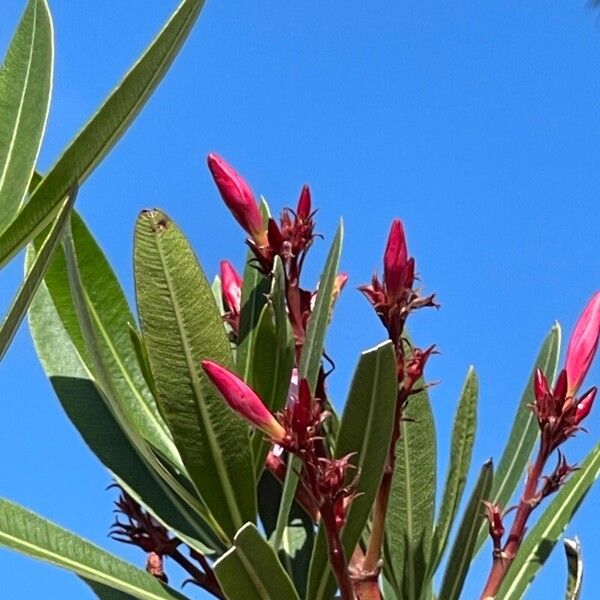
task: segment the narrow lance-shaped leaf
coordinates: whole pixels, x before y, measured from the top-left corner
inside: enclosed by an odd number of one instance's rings
[[[253,350],[251,385],[271,412],[275,413],[284,407],[287,399],[294,360],[294,339],[286,312],[285,299],[285,277],[281,261],[278,256],[275,261],[272,284],[268,304],[263,308],[256,334],[256,343]],[[256,431],[252,437],[252,444],[256,478],[258,479],[264,467],[266,457],[271,444],[265,440],[262,432]]]
[[[221,547],[219,541],[204,521],[211,520],[206,509],[197,498],[192,498],[164,470],[137,431],[129,425],[118,405],[94,380],[89,368],[85,365],[68,335],[44,282],[39,289],[30,310],[30,327],[39,357],[67,414],[92,450],[113,473],[123,487],[136,490],[134,496],[163,523],[173,530],[182,533],[182,539],[193,538],[213,549]],[[97,335],[90,321],[88,307],[81,295],[81,282],[76,269],[68,283],[77,298],[82,321],[86,326],[86,338],[98,362],[103,363],[97,349]],[[34,250],[30,247],[28,253],[28,263],[33,262]],[[72,256],[72,241],[69,237],[67,248]],[[99,364],[103,377],[105,373],[103,364]]]
[[[533,391],[533,379],[536,368],[540,368],[548,381],[553,381],[556,371],[560,349],[561,331],[559,323],[555,323],[544,341],[536,360],[517,411],[507,444],[501,458],[496,471],[489,501],[500,505],[503,510],[507,508],[511,498],[520,482],[525,471],[534,445],[538,437],[539,427],[530,407],[535,401]],[[482,525],[477,539],[476,552],[481,548],[487,538],[486,527]]]
[[[432,575],[438,566],[447,543],[450,530],[458,509],[466,481],[470,464],[475,437],[477,413],[478,381],[475,370],[471,367],[468,372],[456,413],[453,430],[447,478],[441,503],[440,514],[435,527],[432,545],[432,554],[430,568],[430,575]]]
[[[162,211],[143,211],[136,224],[134,254],[136,293],[143,335],[160,406],[188,472],[203,500],[226,533],[232,537],[243,524],[255,519],[255,489],[248,427],[227,406],[202,370],[201,362],[206,359],[214,361],[229,369],[233,368],[230,346],[211,289],[189,244],[175,224]]]
[[[184,596],[165,585],[152,576],[85,540],[8,500],[0,499],[0,544],[28,555],[74,572],[83,577],[95,581],[143,600],[185,600]]]
[[[323,272],[320,278],[315,305],[308,322],[307,329],[299,364],[299,377],[307,379],[312,393],[314,393],[317,382],[324,346],[326,332],[331,316],[333,301],[333,292],[335,280],[339,267],[343,238],[343,224],[341,221],[330,249]]]
[[[600,443],[590,453],[580,467],[554,497],[551,503],[547,506],[542,515],[528,534],[512,564],[496,596],[497,600],[520,600],[524,595],[528,587],[548,557],[566,526],[571,520],[594,482],[600,474]]]
[[[28,309],[37,289],[42,281],[60,241],[66,225],[69,219],[70,213],[76,197],[76,191],[72,190],[63,204],[55,222],[50,229],[30,269],[26,274],[23,282],[12,304],[0,329],[0,361],[4,355]]]
[[[401,424],[401,433],[396,449],[395,466],[386,522],[386,532],[385,553],[389,565],[385,567],[387,572],[391,571],[389,579],[398,586],[397,593],[407,600],[417,600],[427,583],[434,515],[436,475],[436,438],[434,421],[428,394],[425,390],[411,397],[404,413],[404,418]]]
[[[96,379],[100,377],[90,344],[83,335],[77,305],[88,313],[98,354],[98,360],[106,371],[106,377],[113,392],[110,398],[135,430],[174,465],[183,470],[181,460],[167,427],[158,410],[153,396],[143,375],[129,331],[129,324],[135,321],[122,288],[103,252],[79,215],[73,213],[71,221],[71,235],[77,279],[80,283],[82,297],[78,302],[73,300],[75,293],[69,281],[67,262],[63,251],[57,252],[45,277],[45,281],[60,318],[79,353]],[[39,253],[39,240],[35,240],[35,246]]]
[[[240,324],[237,342],[236,359],[237,372],[243,380],[250,384],[253,369],[252,362],[256,346],[256,337],[260,318],[263,308],[266,304],[270,286],[269,278],[259,271],[253,252],[249,249],[246,259],[246,265],[243,273],[241,299]],[[264,222],[268,221],[269,215],[269,209],[266,201],[262,198],[260,207]]]
[[[53,30],[50,12],[46,0],[30,0],[9,47],[3,64],[0,70],[0,233],[4,230],[17,212],[27,190],[39,152],[47,120],[50,102],[53,70]]]
[[[203,5],[203,0],[183,0],[164,27],[144,53],[105,101],[98,111],[77,135],[47,175],[34,190],[29,201],[0,236],[0,267],[4,265],[50,223],[71,186],[75,183],[82,184],[113,147],[142,108],[168,69],[191,29]]]
[[[393,425],[397,392],[397,380],[395,356],[392,343],[388,341],[362,354],[353,379],[343,415],[336,443],[335,455],[338,459],[355,452],[352,462],[357,468],[351,475],[358,473],[357,489],[358,495],[351,504],[341,536],[347,560],[349,560],[364,528],[377,493],[387,458]],[[324,529],[321,525],[315,544],[309,574],[308,597],[313,600],[330,599],[335,591],[336,585],[328,560],[327,542]]]
[[[466,509],[450,554],[439,597],[445,600],[458,600],[460,596],[475,550],[477,535],[482,521],[484,521],[483,503],[488,497],[491,488],[493,476],[493,463],[489,461],[483,465]]]
[[[280,564],[272,547],[267,543],[253,524],[248,523],[235,535],[233,547],[214,564],[214,572],[228,600],[298,600],[298,596],[289,577]]]
[[[341,221],[336,234],[332,243],[319,284],[315,306],[309,319],[298,370],[298,379],[306,379],[313,394],[317,384],[323,351],[326,331],[330,320],[333,302],[333,292],[335,279],[339,266],[343,237],[343,224]],[[284,499],[293,497],[298,484],[299,477],[296,471],[287,473],[282,495]],[[289,522],[289,501],[281,504],[277,522],[281,524]],[[293,465],[293,461],[288,461],[288,472]]]
[[[575,539],[564,539],[564,546],[568,569],[567,586],[565,600],[579,600],[581,595],[584,569],[580,543],[576,537]]]

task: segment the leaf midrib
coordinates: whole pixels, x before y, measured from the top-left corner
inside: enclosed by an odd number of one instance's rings
[[[190,375],[196,403],[206,430],[210,449],[225,496],[236,529],[241,528],[243,521],[235,497],[229,476],[221,460],[221,456],[211,422],[204,405],[201,401],[202,393],[199,378],[194,366],[194,361],[190,353],[188,334],[185,325],[169,269],[167,267],[166,258],[160,233],[154,237],[170,297],[172,301],[174,313],[182,338],[184,354]]]
[[[158,431],[163,433],[163,441],[171,452],[173,457],[178,457],[179,455],[175,445],[171,439],[166,433],[165,429],[166,425],[163,427],[158,420],[139,391],[136,387],[132,379],[106,330],[87,291],[88,290],[84,290],[87,306],[90,311],[99,331],[107,346],[117,366],[121,372],[128,386],[142,407],[143,411],[154,424]]]
[[[35,2],[33,9],[33,24],[31,30],[29,54],[27,62],[27,67],[24,80],[17,113],[11,139],[9,145],[3,170],[0,176],[0,196],[4,187],[7,173],[9,167],[12,162],[12,155],[18,132],[20,128],[21,117],[25,102],[25,97],[28,89],[32,63],[32,59],[34,52],[37,23],[38,2]]]
[[[88,576],[92,575],[92,579],[102,582],[112,582],[111,587],[127,592],[141,593],[150,600],[164,600],[165,596],[155,594],[137,586],[133,585],[122,579],[109,575],[104,572],[96,570],[89,566],[52,551],[46,549],[36,544],[24,540],[20,537],[9,535],[0,530],[0,540],[4,540],[6,546],[15,548],[15,546],[24,550],[28,549],[40,559],[46,558],[47,562],[71,567],[75,571]],[[13,544],[8,543],[12,540]]]

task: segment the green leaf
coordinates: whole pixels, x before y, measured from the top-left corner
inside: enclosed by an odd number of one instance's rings
[[[568,570],[568,576],[565,600],[580,600],[584,571],[580,543],[577,537],[574,539],[566,539],[563,541],[566,555]]]
[[[457,512],[465,485],[471,460],[476,428],[477,414],[478,382],[474,368],[470,366],[455,416],[451,445],[447,477],[441,504],[440,513],[434,531],[430,569],[431,576],[438,566],[446,546],[451,527]]]
[[[553,381],[556,371],[560,349],[561,333],[560,325],[555,323],[544,341],[534,365],[515,417],[508,441],[496,471],[489,501],[497,504],[506,509],[525,471],[534,445],[539,433],[539,426],[530,408],[535,400],[533,390],[533,381],[536,369],[540,368],[544,373],[548,381]],[[476,552],[480,549],[488,537],[485,523],[483,523],[479,532],[476,547]]]
[[[300,359],[299,370],[299,379],[306,378],[312,393],[315,391],[322,358],[326,332],[330,319],[333,302],[333,292],[335,280],[339,266],[343,237],[343,224],[341,221],[332,244],[325,265],[324,270],[320,278],[315,305],[307,325],[306,335]]]
[[[228,600],[299,600],[291,580],[280,564],[273,549],[262,537],[254,525],[249,523],[241,528],[234,538],[234,546],[215,563],[213,568],[222,589]]]
[[[301,597],[305,598],[309,565],[314,542],[315,533],[313,520],[295,500],[289,513],[289,519],[282,536],[282,544],[278,554],[280,561],[294,582],[296,589]],[[265,470],[260,478],[258,489],[260,518],[267,538],[271,538],[276,527],[276,521],[281,503],[282,493],[282,487],[280,483],[269,471]]]
[[[81,283],[81,304],[89,314],[99,357],[112,391],[111,400],[116,403],[131,427],[179,468],[184,468],[167,427],[158,410],[153,396],[147,384],[137,359],[136,352],[130,336],[129,326],[134,320],[124,293],[106,257],[83,221],[77,214],[73,214],[71,221],[71,233],[78,277]],[[100,378],[89,344],[83,335],[69,280],[67,263],[63,251],[57,253],[48,271],[45,280],[61,320],[79,353],[96,379]],[[39,239],[35,244],[38,251]]]
[[[0,330],[0,361],[4,355],[27,311],[38,287],[42,281],[60,241],[69,217],[76,195],[76,191],[72,190],[65,201],[55,221],[42,244],[36,258],[26,276],[9,310]]]
[[[71,186],[77,182],[80,187],[97,165],[102,161],[137,115],[166,72],[191,29],[203,5],[203,0],[183,0],[156,38],[105,101],[98,111],[72,141],[47,175],[34,190],[29,201],[0,236],[0,268],[5,264],[50,223]]]
[[[237,372],[244,381],[250,383],[252,375],[252,362],[256,347],[256,337],[262,310],[266,304],[270,286],[269,279],[262,274],[256,267],[256,261],[253,253],[249,250],[243,276],[241,301],[240,324],[237,342],[236,362]]]
[[[590,453],[580,467],[559,491],[525,539],[514,560],[496,596],[497,600],[518,600],[522,598],[531,582],[550,554],[560,536],[573,517],[590,488],[600,474],[600,443]]]
[[[112,588],[100,583],[82,578],[82,580],[89,586],[96,596],[102,600],[134,600],[135,596]]]
[[[198,540],[209,549],[221,548],[218,539],[204,522],[204,512],[198,500],[192,500],[185,504],[179,500],[177,486],[167,484],[144,460],[144,455],[127,436],[133,432],[124,430],[109,408],[110,404],[105,398],[74,346],[60,318],[44,282],[38,290],[29,312],[29,325],[39,359],[66,413],[94,454],[115,476],[123,486],[136,491],[137,500],[170,529],[180,532],[182,537]],[[31,246],[28,250],[28,263],[32,263],[34,252]]]
[[[396,449],[395,466],[386,522],[386,557],[389,564],[387,568],[389,580],[398,586],[397,593],[407,600],[417,600],[426,587],[433,527],[436,481],[436,443],[435,428],[428,393],[424,390],[410,398],[408,405],[404,411],[400,437]]]
[[[151,370],[156,385],[157,399],[188,472],[202,498],[227,535],[232,537],[245,522],[254,520],[256,512],[255,486],[248,426],[229,409],[201,368],[202,359],[214,360],[229,369],[233,369],[231,350],[210,286],[188,242],[178,228],[164,213],[155,210],[142,212],[136,224],[134,253],[136,293],[141,324]]]
[[[488,498],[492,484],[493,476],[493,467],[491,459],[483,465],[466,509],[450,554],[439,596],[440,599],[449,600],[458,600],[474,554],[477,536],[481,523],[484,519],[483,510],[483,502]]]
[[[362,354],[354,375],[339,431],[335,451],[336,459],[355,452],[352,462],[356,467],[358,495],[351,504],[341,536],[347,560],[349,560],[365,526],[377,493],[387,459],[394,421],[398,385],[397,380],[395,356],[392,343],[387,341]],[[321,525],[315,545],[309,575],[308,597],[315,600],[328,599],[335,593],[336,585],[328,560],[326,532]]]
[[[252,361],[251,386],[270,410],[274,413],[283,408],[287,400],[294,359],[295,343],[285,309],[285,277],[281,260],[276,256],[272,286],[269,296],[269,302],[263,309],[256,332]],[[271,445],[262,432],[256,431],[252,437],[252,445],[254,460],[255,476],[258,481],[264,467],[266,457]]]
[[[53,67],[53,31],[51,15],[45,0],[30,0],[11,43],[0,71],[0,233],[4,230],[16,214],[23,200],[33,173],[46,125],[50,103]]]
[[[81,576],[144,600],[185,600],[184,596],[160,582],[156,578],[81,538],[35,514],[5,499],[0,499],[0,544],[22,553],[74,572]]]

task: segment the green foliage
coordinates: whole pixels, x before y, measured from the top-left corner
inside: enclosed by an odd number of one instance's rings
[[[404,326],[412,311],[435,304],[416,289],[401,227],[395,221],[385,259],[385,277],[362,288],[390,338],[361,354],[340,419],[328,399],[326,338],[335,303],[346,278],[338,273],[344,232],[340,222],[315,290],[300,287],[305,256],[315,240],[312,201],[306,187],[295,211],[285,211],[279,222],[271,218],[266,201],[260,202],[266,234],[255,207],[234,176],[224,185],[238,211],[252,210],[258,235],[249,240],[239,308],[223,303],[223,290],[230,289],[217,276],[211,285],[183,231],[161,210],[142,211],[135,227],[134,262],[137,320],[105,255],[73,207],[77,190],[133,121],[173,61],[203,6],[202,0],[183,0],[156,38],[44,177],[34,171],[49,108],[53,62],[52,20],[45,0],[29,0],[0,72],[0,268],[26,247],[25,277],[0,329],[0,359],[29,308],[30,329],[39,359],[68,418],[120,488],[126,524],[115,526],[119,536],[143,548],[152,576],[7,500],[0,500],[0,544],[75,572],[99,598],[108,600],[185,598],[159,579],[165,556],[179,563],[195,583],[223,599],[354,599],[355,593],[401,600],[458,600],[474,557],[490,534],[497,549],[503,538],[488,521],[510,518],[505,512],[527,470],[543,422],[533,384],[536,367],[552,382],[560,351],[560,327],[555,323],[540,350],[497,470],[486,461],[461,511],[475,441],[479,384],[473,367],[468,372],[454,417],[447,474],[435,520],[437,431],[423,371],[430,354],[409,342]],[[546,503],[523,493],[517,512],[535,506],[537,516],[504,572],[491,570],[492,592],[486,598],[513,600],[522,598],[600,472],[600,446],[596,446],[577,470],[565,469]],[[565,539],[568,570],[566,600],[580,599],[583,569],[579,544]],[[546,457],[540,449],[538,487],[552,484]],[[203,371],[204,359],[226,368],[221,382]],[[443,560],[447,562],[439,593],[435,595],[433,576]],[[562,398],[560,411],[577,408]]]
[[[404,597],[408,600],[418,600],[428,585],[427,577],[433,529],[434,515],[436,468],[436,444],[435,427],[429,397],[425,389],[419,393],[411,397],[402,421],[400,438],[396,450],[396,467],[394,474],[386,524],[386,556],[389,562],[389,579],[399,597]]]
[[[173,600],[186,598],[179,593],[166,586],[150,575],[134,567],[128,563],[29,511],[6,500],[0,499],[0,543],[15,550],[70,570],[86,578],[144,600]]]
[[[198,493],[228,537],[232,538],[236,531],[247,521],[254,521],[256,512],[255,487],[248,428],[223,402],[201,368],[201,361],[209,358],[233,369],[233,359],[221,318],[210,287],[187,241],[169,217],[160,211],[145,211],[139,217],[135,232],[134,260],[137,302],[149,365],[156,387],[158,405]]]
[[[299,600],[292,582],[279,562],[273,549],[264,539],[254,525],[248,523],[234,536],[233,547],[215,563],[214,569],[223,590],[229,600],[265,600],[273,598],[284,600]]]
[[[600,444],[597,444],[578,469],[556,495],[542,516],[528,534],[497,595],[498,600],[517,600],[521,598],[540,568],[545,562],[556,543],[600,473]]]

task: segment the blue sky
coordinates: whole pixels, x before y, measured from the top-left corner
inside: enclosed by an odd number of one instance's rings
[[[431,361],[428,377],[441,383],[431,392],[439,434],[439,480],[444,480],[450,421],[468,365],[475,364],[481,382],[480,415],[473,469],[490,456],[498,457],[537,348],[555,319],[563,323],[566,340],[583,305],[600,284],[600,220],[598,152],[600,145],[600,21],[583,1],[542,3],[533,1],[436,3],[412,2],[208,2],[200,21],[166,79],[130,131],[79,192],[78,207],[97,236],[132,298],[132,228],[139,209],[160,206],[184,227],[208,273],[214,273],[221,257],[242,264],[242,235],[221,204],[204,163],[207,152],[216,151],[226,156],[276,210],[294,203],[302,183],[310,183],[318,209],[319,230],[330,241],[339,216],[343,214],[347,233],[342,265],[351,277],[337,310],[327,346],[339,369],[330,380],[332,394],[341,406],[359,352],[383,339],[382,329],[356,288],[379,266],[390,220],[397,216],[404,220],[410,247],[426,290],[437,292],[442,310],[417,315],[410,327],[418,344],[437,343],[442,353]],[[106,539],[115,494],[105,490],[110,478],[65,419],[35,356],[26,326],[0,366],[4,428],[0,441],[0,493],[141,565],[142,554]],[[54,96],[40,166],[46,169],[154,35],[175,5],[174,1],[111,0],[80,2],[49,0],[55,18],[56,50]],[[0,572],[4,597],[16,600],[47,597],[84,598],[92,596],[74,576],[0,549]],[[567,533],[580,535],[590,573],[600,557],[599,486],[591,494]],[[565,575],[562,552],[559,546],[527,598],[562,598]],[[0,9],[0,47],[4,51],[24,6],[23,0],[4,0]],[[600,410],[589,418],[589,432],[565,447],[570,460],[579,460],[600,436]],[[476,598],[486,576],[490,554],[483,552],[462,597]],[[2,306],[16,286],[22,265],[17,259],[2,275]],[[309,278],[318,275],[327,244],[320,243],[314,252]],[[599,597],[600,582],[588,575],[583,597]],[[600,383],[600,368],[596,365],[587,381]]]

